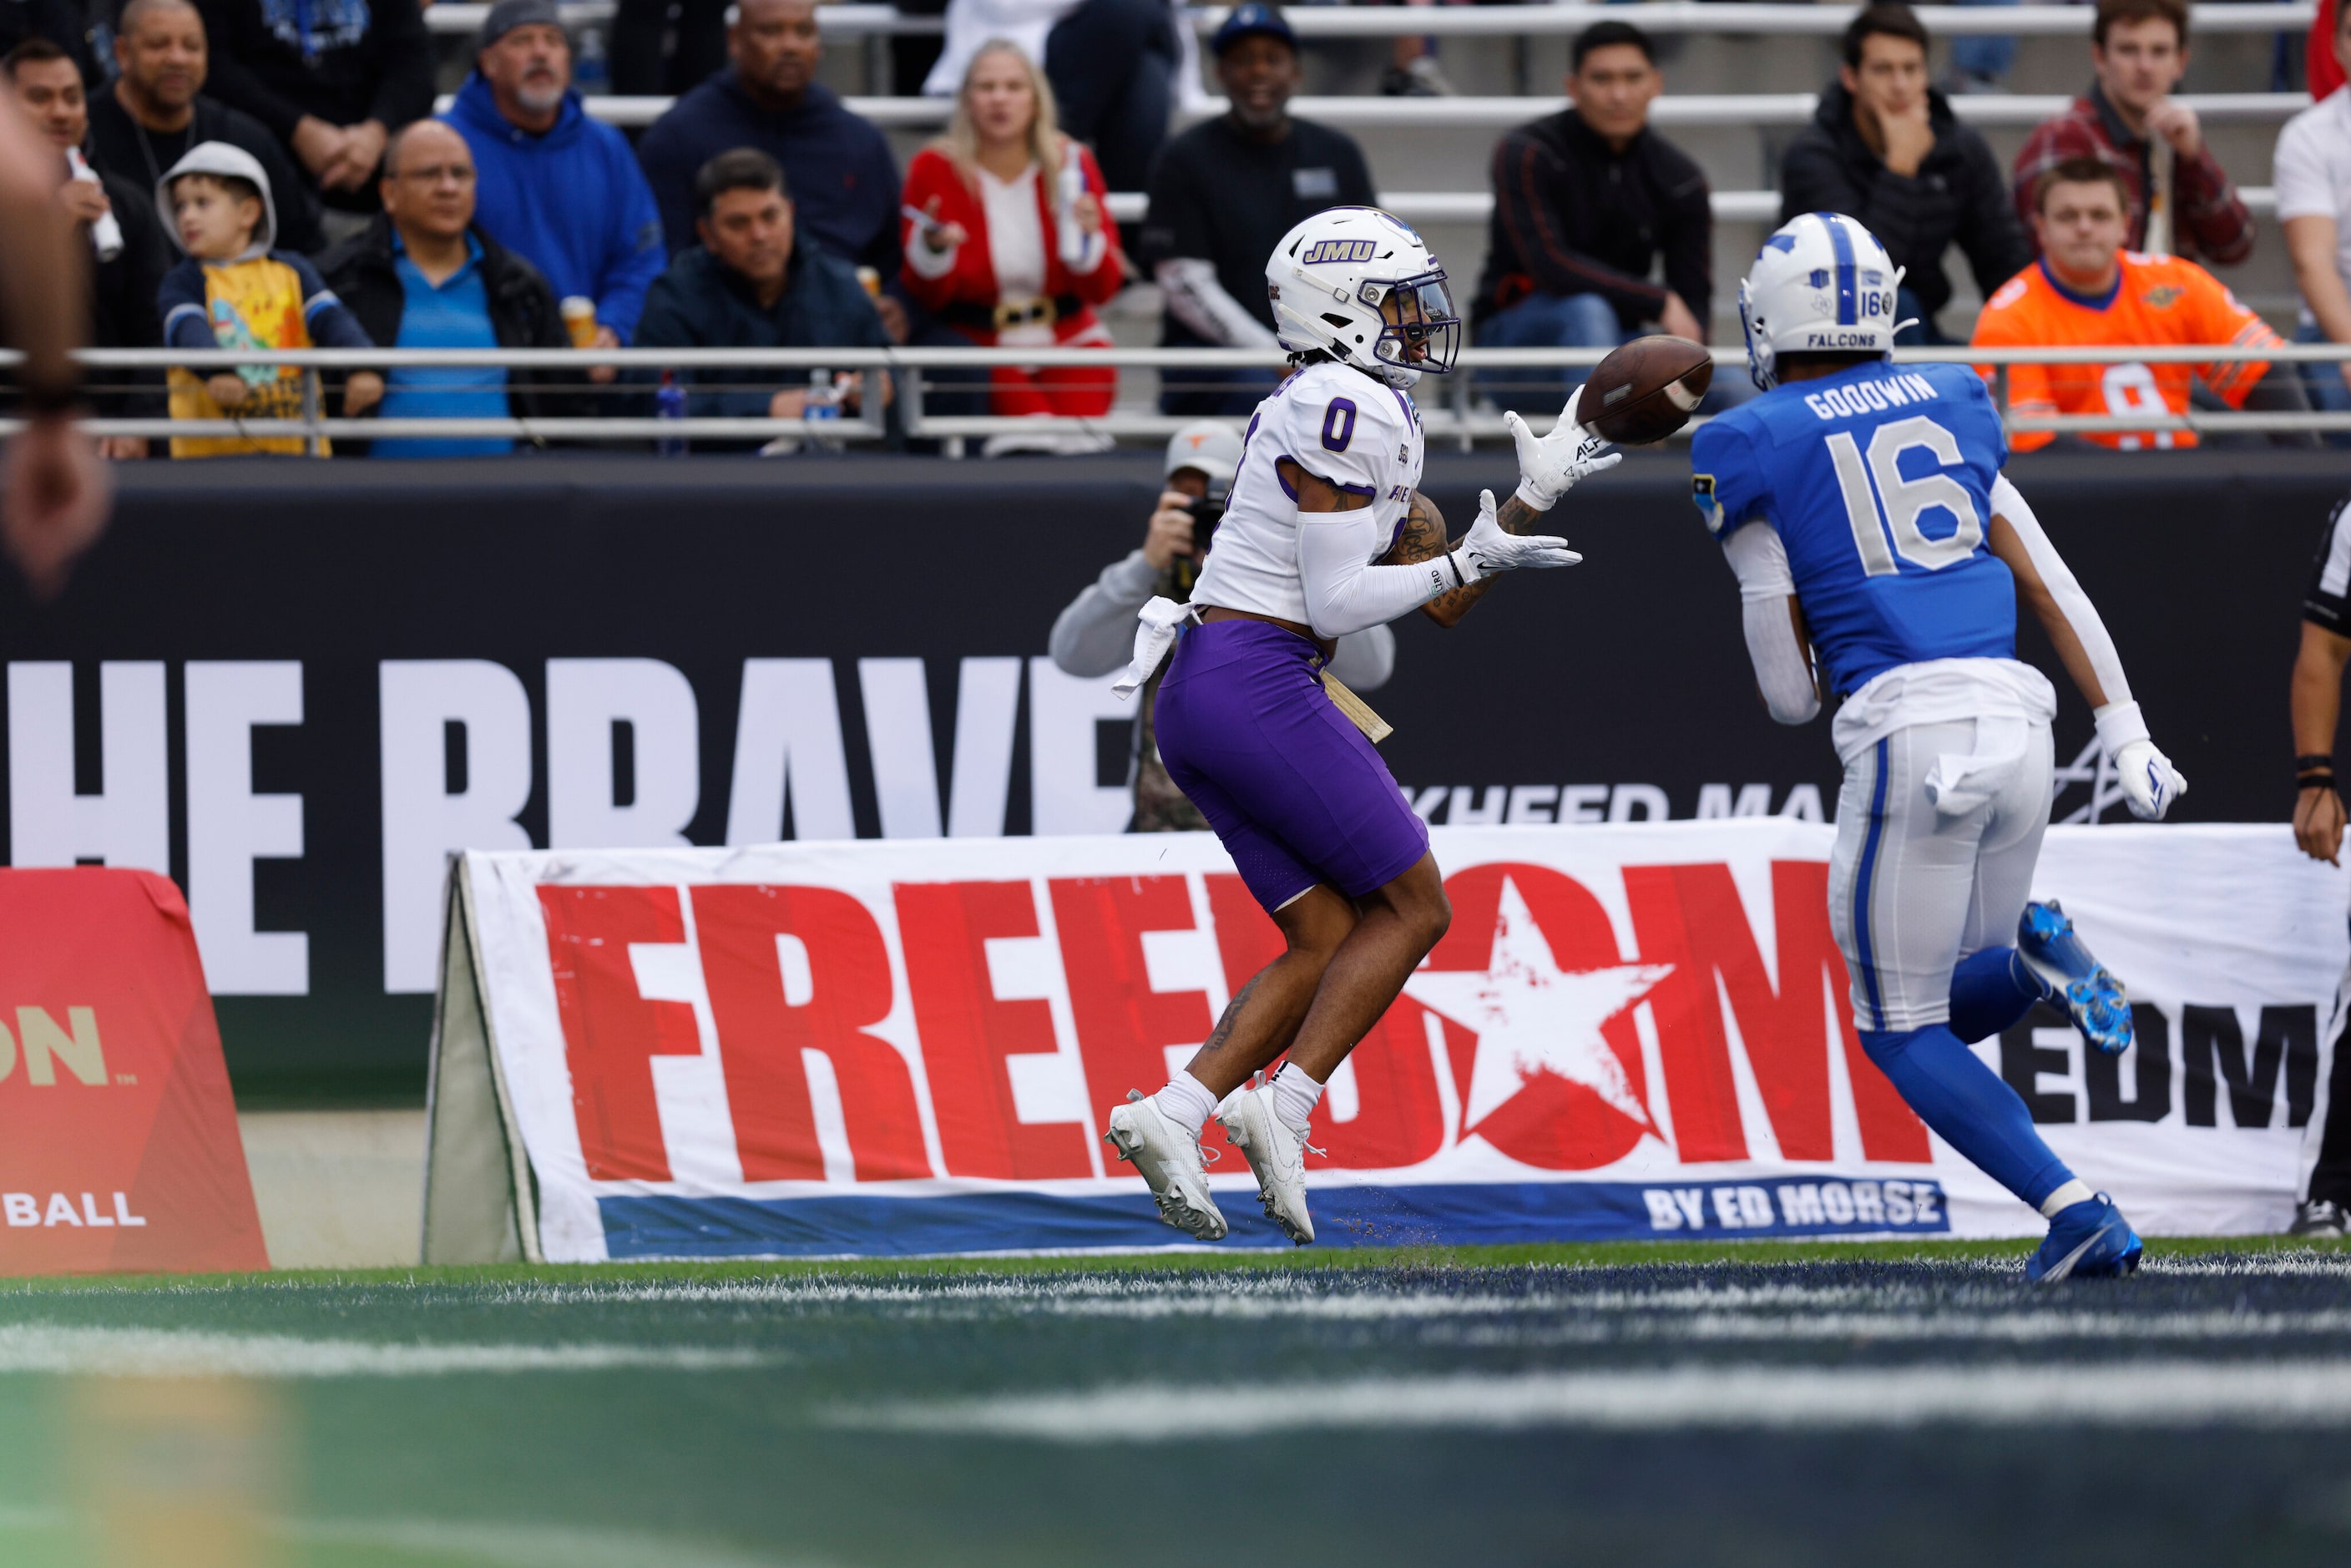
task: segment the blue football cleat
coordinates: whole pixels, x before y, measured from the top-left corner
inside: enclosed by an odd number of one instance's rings
[[[2052,1222],[2048,1235],[2026,1263],[2027,1279],[2038,1282],[2053,1282],[2068,1279],[2119,1278],[2134,1272],[2141,1260],[2144,1245],[2108,1196],[2102,1193],[2062,1209]]]
[[[2118,1054],[2129,1049],[2136,1038],[2127,996],[2121,983],[2089,954],[2058,904],[2053,901],[2029,903],[2019,924],[2017,947],[2027,967],[2064,1002],[2076,1029],[2092,1046],[2105,1054]]]

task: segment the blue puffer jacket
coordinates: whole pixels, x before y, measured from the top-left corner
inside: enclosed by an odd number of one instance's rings
[[[658,209],[629,145],[618,131],[586,117],[579,93],[568,92],[557,123],[544,137],[521,131],[498,112],[490,87],[477,70],[466,78],[445,118],[470,146],[477,169],[476,225],[500,245],[528,259],[546,276],[558,297],[585,296],[597,301],[599,320],[628,342],[633,338],[648,288],[667,264]]]

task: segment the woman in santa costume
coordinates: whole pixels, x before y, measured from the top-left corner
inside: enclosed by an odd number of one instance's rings
[[[917,154],[909,167],[904,199],[904,283],[910,295],[978,346],[1109,347],[1112,340],[1095,313],[1126,281],[1116,226],[1106,219],[1104,182],[1089,150],[1057,131],[1053,94],[1042,73],[1018,46],[997,40],[983,47],[966,73],[947,133]],[[1116,369],[998,366],[991,372],[991,411],[998,415],[1102,416],[1110,411],[1115,391]],[[1043,435],[996,438],[987,450],[1092,451],[1108,447],[1109,437],[1092,433]]]

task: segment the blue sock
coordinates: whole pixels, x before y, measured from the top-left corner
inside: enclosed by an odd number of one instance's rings
[[[1922,1120],[1961,1155],[2033,1208],[2074,1175],[2038,1135],[2022,1100],[1945,1025],[1938,1024],[1906,1031],[1861,1030],[1865,1050]]]
[[[1949,998],[1949,1026],[1959,1040],[1970,1043],[1990,1038],[2020,1021],[2035,1004],[2053,993],[2024,963],[2012,946],[1986,949],[1961,959],[1955,969]]]

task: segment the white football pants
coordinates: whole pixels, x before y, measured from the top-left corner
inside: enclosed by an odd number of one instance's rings
[[[1859,1029],[1898,1032],[1948,1021],[1953,970],[1959,958],[1985,948],[2013,945],[2053,797],[2053,757],[2050,727],[2038,721],[1970,719],[1898,728],[1852,758],[1841,793],[1828,886],[1833,930],[1851,974],[1855,1013]],[[1980,744],[2011,753],[2021,737],[2022,754],[1967,777],[1969,809],[1949,814],[1928,798],[1928,778],[1938,765],[1972,758]]]

